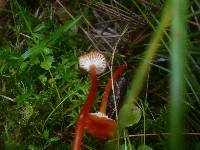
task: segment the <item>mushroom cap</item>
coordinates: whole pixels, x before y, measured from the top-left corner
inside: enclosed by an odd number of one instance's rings
[[[108,118],[104,113],[98,112],[96,113],[89,113],[87,117],[85,119],[85,128],[87,133],[90,134],[96,138],[105,140],[106,139],[111,138],[115,132],[117,128],[117,126],[116,122],[112,119]]]
[[[103,73],[105,71],[106,67],[106,61],[105,56],[101,53],[97,51],[92,51],[88,53],[79,57],[79,64],[80,68],[85,70],[89,72],[90,71],[90,67],[93,66],[97,67],[96,68],[96,73],[99,74]]]

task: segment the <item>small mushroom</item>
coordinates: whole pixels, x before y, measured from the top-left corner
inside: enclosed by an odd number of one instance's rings
[[[105,56],[101,53],[97,51],[92,51],[87,54],[80,56],[78,62],[79,60],[79,67],[84,70],[91,73],[93,67],[95,68],[96,72],[96,74],[100,74],[104,72],[106,68],[106,61]]]
[[[89,94],[85,103],[81,110],[80,114],[77,121],[75,131],[75,135],[73,143],[73,150],[80,150],[81,140],[82,142],[83,131],[84,125],[84,121],[87,116],[95,98],[97,90],[97,74],[100,74],[104,72],[106,68],[106,60],[103,54],[97,51],[92,51],[80,57],[79,58],[79,67],[84,70],[90,73],[90,74],[92,78],[92,85],[90,89]]]
[[[101,104],[99,112],[95,113],[89,113],[85,119],[84,127],[85,125],[86,132],[90,134],[96,138],[101,139],[106,139],[111,138],[116,131],[117,127],[116,121],[110,118],[106,115],[106,111],[107,103],[110,92],[112,88],[112,83],[111,78],[107,83],[105,88]],[[124,65],[119,65],[117,69],[113,74],[113,81],[117,80],[122,74],[126,69],[128,67]]]
[[[96,138],[104,140],[112,137],[115,132],[117,128],[117,124],[116,124],[115,120],[108,118],[105,114],[101,112],[96,112],[98,113],[89,113],[85,120],[85,126],[86,132],[92,135]]]

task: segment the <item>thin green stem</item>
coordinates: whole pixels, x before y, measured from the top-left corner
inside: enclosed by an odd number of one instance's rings
[[[171,69],[170,92],[170,96],[171,100],[170,104],[171,108],[170,115],[170,130],[171,134],[170,139],[170,149],[175,150],[179,150],[183,149],[183,136],[182,138],[183,130],[183,105],[185,97],[184,92],[185,94],[185,83],[184,78],[186,62],[187,36],[186,22],[187,14],[186,16],[187,8],[187,0],[172,0],[173,21],[172,22],[172,46],[171,65]]]
[[[144,133],[143,140],[143,145],[146,145],[146,135],[145,137],[146,133],[146,116],[145,111],[145,107],[141,102],[142,107],[143,121],[143,135]],[[145,105],[146,105],[146,104],[145,103]]]
[[[152,61],[160,45],[161,44],[159,44],[162,39],[162,38],[165,28],[169,26],[171,19],[172,16],[171,11],[170,3],[168,2],[167,1],[163,14],[163,18],[162,16],[161,22],[158,28],[154,34],[150,42],[151,43],[148,48],[145,54],[144,58],[135,74],[131,85],[132,85],[127,95],[127,103],[131,105],[136,101],[139,94],[143,86],[143,84],[147,75],[147,71],[148,72]]]
[[[63,103],[70,97],[76,94],[79,89],[76,90],[70,94],[65,97],[58,105],[54,108],[45,120],[43,126],[43,131],[44,129],[44,128],[49,119],[57,109],[61,106],[62,106]],[[76,106],[74,107],[70,107],[72,108],[68,109],[68,111],[72,111]]]
[[[58,97],[58,102],[56,103],[60,103],[61,101],[61,97],[57,86],[55,82],[54,86]],[[48,70],[52,79],[54,79],[54,78],[50,69]]]
[[[141,14],[145,20],[150,26],[152,28],[154,32],[156,31],[156,27],[154,26],[152,22],[143,11],[139,6],[135,0],[132,0],[132,1]],[[169,48],[165,41],[162,39],[161,40],[162,44],[165,46],[168,51],[169,51]],[[166,31],[164,31],[166,36],[168,37],[168,35]],[[157,22],[158,24],[160,23],[158,22]]]
[[[56,93],[58,97],[57,103],[58,105],[61,101],[61,97],[57,86],[55,82],[54,86],[56,91]],[[53,75],[50,69],[48,71],[51,77],[51,79],[55,80],[54,79]],[[42,54],[41,54],[44,60],[45,60],[45,56]]]

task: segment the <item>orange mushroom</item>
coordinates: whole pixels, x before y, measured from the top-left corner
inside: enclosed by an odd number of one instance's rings
[[[115,120],[108,118],[105,114],[101,112],[96,112],[98,113],[89,113],[85,120],[85,128],[87,133],[90,134],[96,138],[105,140],[106,139],[111,138],[115,132],[117,128],[117,124],[116,124]]]
[[[117,128],[117,124],[116,124],[115,120],[114,120],[110,118],[106,115],[106,109],[108,98],[109,95],[112,88],[112,83],[111,78],[107,83],[105,88],[101,104],[99,112],[95,113],[89,113],[87,117],[85,119],[85,126],[84,124],[87,133],[90,134],[96,138],[101,139],[107,139],[112,137],[115,132]],[[120,76],[126,69],[127,67],[124,65],[120,65],[117,69],[113,74],[113,81],[117,80]]]
[[[77,121],[75,131],[75,135],[73,143],[73,150],[80,150],[81,140],[82,142],[83,131],[85,118],[87,118],[89,111],[93,103],[94,99],[96,95],[97,89],[97,79],[96,75],[104,72],[106,68],[106,60],[104,56],[104,55],[99,52],[95,51],[91,51],[91,52],[79,57],[79,67],[89,72],[92,78],[92,85],[90,89],[89,94],[85,103],[81,110],[80,114]]]

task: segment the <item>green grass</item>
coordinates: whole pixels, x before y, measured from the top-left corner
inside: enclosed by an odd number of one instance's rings
[[[32,1],[8,0],[3,12],[0,12],[0,112],[0,149],[25,149],[32,150],[55,149],[71,149],[75,124],[81,108],[86,99],[91,82],[89,76],[79,69],[77,60],[80,55],[91,49],[97,48],[104,52],[110,66],[106,73],[98,77],[99,83],[98,94],[92,111],[98,110],[98,105],[100,101],[106,81],[110,78],[110,69],[115,69],[118,63],[128,63],[128,69],[124,75],[127,80],[124,100],[118,110],[118,115],[119,134],[112,139],[104,141],[97,140],[89,135],[84,134],[82,149],[118,149],[122,150],[173,149],[200,149],[200,127],[200,80],[199,76],[200,70],[199,34],[200,26],[198,22],[200,4],[197,0],[187,1],[178,1],[172,0],[165,2],[149,0],[148,3],[133,0],[123,1],[93,1],[89,2],[81,1],[57,1],[53,2],[41,0]],[[116,85],[114,94],[121,88]]]

